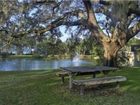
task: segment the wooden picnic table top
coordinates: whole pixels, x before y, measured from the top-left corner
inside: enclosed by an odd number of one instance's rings
[[[69,72],[74,73],[94,73],[99,72],[112,71],[119,69],[118,68],[103,66],[79,66],[77,67],[61,67],[61,69],[62,69]]]

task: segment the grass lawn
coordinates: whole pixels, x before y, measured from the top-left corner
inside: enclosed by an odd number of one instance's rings
[[[9,55],[2,57],[5,58],[11,59],[20,58],[27,58],[34,59],[38,59],[41,58],[39,59],[50,60],[63,59],[71,58],[70,57],[69,55],[53,55],[55,56],[51,55],[46,56],[34,55]]]
[[[62,85],[61,83],[61,79],[54,74],[58,71],[34,71],[14,72],[0,72],[0,105],[140,105],[140,68],[123,68],[116,72],[113,72],[108,75],[122,75],[127,77],[128,79],[126,82],[122,83],[119,92],[106,94],[91,94],[89,93],[82,96],[79,95],[78,92],[70,92],[68,88],[68,78],[66,79],[66,83]]]

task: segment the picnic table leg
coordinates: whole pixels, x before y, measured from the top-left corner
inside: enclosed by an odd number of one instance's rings
[[[80,95],[84,95],[84,87],[82,86],[80,86]]]
[[[72,73],[69,73],[69,89],[72,89]]]
[[[109,71],[103,71],[103,73],[106,77],[109,73]]]
[[[93,78],[97,77],[96,76],[95,72],[94,74],[93,72]]]
[[[115,83],[117,84],[116,89],[119,89],[120,85],[119,86],[119,82]]]
[[[62,84],[64,84],[64,76],[60,77],[62,78]]]

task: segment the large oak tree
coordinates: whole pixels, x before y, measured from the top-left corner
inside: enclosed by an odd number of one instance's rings
[[[28,34],[42,35],[43,34],[49,32],[53,34],[56,33],[60,33],[61,28],[57,28],[60,26],[67,26],[65,27],[72,35],[79,36],[77,35],[91,34],[97,42],[103,46],[104,52],[104,56],[105,62],[103,63],[107,66],[117,66],[116,63],[117,54],[120,49],[132,38],[139,33],[140,29],[140,3],[139,1],[135,1],[127,0],[129,1],[117,0],[112,1],[110,0],[76,0],[53,0],[55,1],[49,0],[23,0],[23,2],[18,2],[15,7],[23,7],[22,11],[16,11],[14,10],[6,20],[1,22],[1,26],[4,25],[1,28],[2,32],[4,29],[13,38],[19,38],[27,35]],[[18,21],[15,22],[16,26],[14,24],[14,32],[13,30],[11,34],[10,28],[9,30],[6,29],[5,24],[7,23],[11,16],[17,16],[22,19],[21,25],[17,24]],[[76,27],[75,31],[73,31],[73,26],[77,26]],[[4,16],[3,14],[0,18],[0,20],[2,20]],[[7,13],[11,10],[7,10],[9,11],[4,12],[7,16]],[[99,15],[101,19],[98,19],[97,16],[99,17]],[[26,30],[22,29],[25,28]]]

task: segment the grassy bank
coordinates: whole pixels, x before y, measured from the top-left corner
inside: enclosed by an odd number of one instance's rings
[[[34,55],[8,55],[4,57],[0,57],[3,58],[13,59],[18,58],[24,58],[37,59],[51,60],[53,60],[56,59],[54,60],[61,59],[66,59],[71,57],[68,55],[50,55],[46,56]]]
[[[119,91],[102,94],[89,93],[83,96],[81,96],[76,92],[70,92],[68,88],[68,78],[66,78],[66,82],[63,86],[61,83],[61,79],[54,74],[58,71],[39,71],[9,72],[0,72],[0,105],[140,105],[140,68],[124,68],[119,71],[108,74],[111,75],[123,75],[127,77],[128,78],[127,82],[122,83]]]
[[[70,55],[49,55],[45,56],[37,55],[8,55],[6,56],[1,57],[3,56],[0,57],[1,58],[15,59],[18,58],[24,58],[37,59],[51,60],[55,60],[66,59],[71,59]],[[96,60],[98,64],[100,62],[100,58],[98,57],[99,56],[95,57],[91,55],[79,55],[79,58],[82,59],[91,61],[95,61]]]

